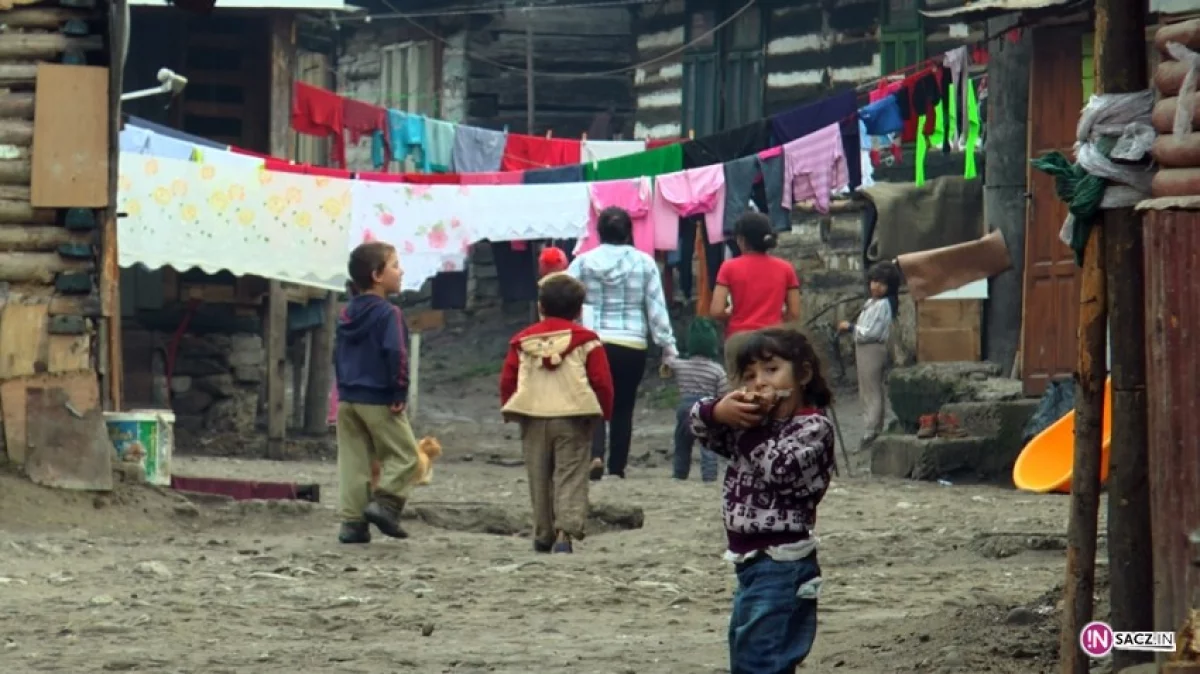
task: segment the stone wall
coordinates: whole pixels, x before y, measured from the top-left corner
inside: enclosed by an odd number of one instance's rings
[[[183,430],[203,430],[214,433],[252,433],[256,428],[265,372],[265,352],[262,335],[249,333],[185,335],[180,343],[170,381],[171,406],[177,417],[176,426]],[[165,375],[161,375],[160,386],[167,386]],[[172,336],[162,335],[168,342]]]

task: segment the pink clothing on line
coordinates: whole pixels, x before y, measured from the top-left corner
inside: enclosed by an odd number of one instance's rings
[[[524,176],[524,171],[506,172],[470,173],[460,174],[461,185],[499,185],[522,184]]]
[[[869,102],[874,103],[894,93],[902,88],[903,81],[888,82],[885,80],[876,88],[869,92]]]
[[[580,243],[576,255],[592,250],[600,244],[597,228],[598,214],[606,208],[614,206],[622,208],[628,212],[633,224],[633,244],[637,249],[652,255],[654,254],[654,234],[650,216],[653,194],[649,177],[631,179],[594,182],[589,185],[590,204],[586,235]]]
[[[774,146],[758,153],[758,158],[765,160],[778,156],[783,152],[783,146]]]
[[[828,213],[831,193],[849,185],[848,169],[843,149],[840,126],[837,122],[806,136],[792,141],[783,146],[784,164],[784,193],[782,203],[783,207],[790,209],[795,202],[813,199],[819,213]]]
[[[710,244],[723,241],[723,224],[726,190],[723,164],[716,164],[657,176],[654,183],[655,191],[651,219],[654,235],[654,247],[658,250],[675,251],[679,244],[678,226],[680,217],[705,215],[707,239]]]

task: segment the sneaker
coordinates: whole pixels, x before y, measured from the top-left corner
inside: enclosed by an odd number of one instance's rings
[[[369,526],[367,522],[343,522],[340,527],[338,538],[339,542],[343,544],[366,544],[371,542],[371,536]]]
[[[591,481],[599,481],[602,479],[604,472],[604,468],[603,461],[598,458],[594,458],[591,464],[589,476]]]
[[[919,428],[917,432],[917,437],[921,439],[929,439],[935,437],[938,431],[937,426],[938,421],[936,415],[924,415],[919,418]]]
[[[378,528],[380,532],[389,537],[403,539],[408,537],[407,533],[400,525],[399,520],[404,504],[404,500],[388,497],[378,496],[364,509],[364,518],[371,524]]]
[[[968,436],[968,432],[961,427],[956,415],[945,413],[939,413],[937,416],[937,436],[944,438],[963,438]]]

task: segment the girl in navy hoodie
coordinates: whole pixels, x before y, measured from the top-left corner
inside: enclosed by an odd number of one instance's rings
[[[407,535],[398,522],[418,467],[417,443],[406,414],[409,379],[407,331],[400,308],[390,302],[388,296],[398,293],[403,272],[394,246],[378,241],[361,244],[351,254],[348,266],[354,294],[338,319],[335,362],[339,402],[337,424],[340,532],[341,543],[368,543],[371,539],[369,524],[375,525],[386,536],[406,539]],[[371,494],[371,455],[380,461],[381,472],[378,485]]]

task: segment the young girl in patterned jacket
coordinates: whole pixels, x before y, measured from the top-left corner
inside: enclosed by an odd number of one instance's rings
[[[723,487],[723,515],[728,541],[726,559],[734,563],[738,584],[729,625],[730,674],[791,674],[808,655],[816,638],[817,604],[821,581],[814,530],[817,507],[827,490],[834,465],[834,430],[824,411],[833,400],[812,345],[801,333],[781,327],[752,332],[737,348],[731,359],[740,388],[721,398],[702,398],[691,411],[693,434],[712,451],[730,460]]]

